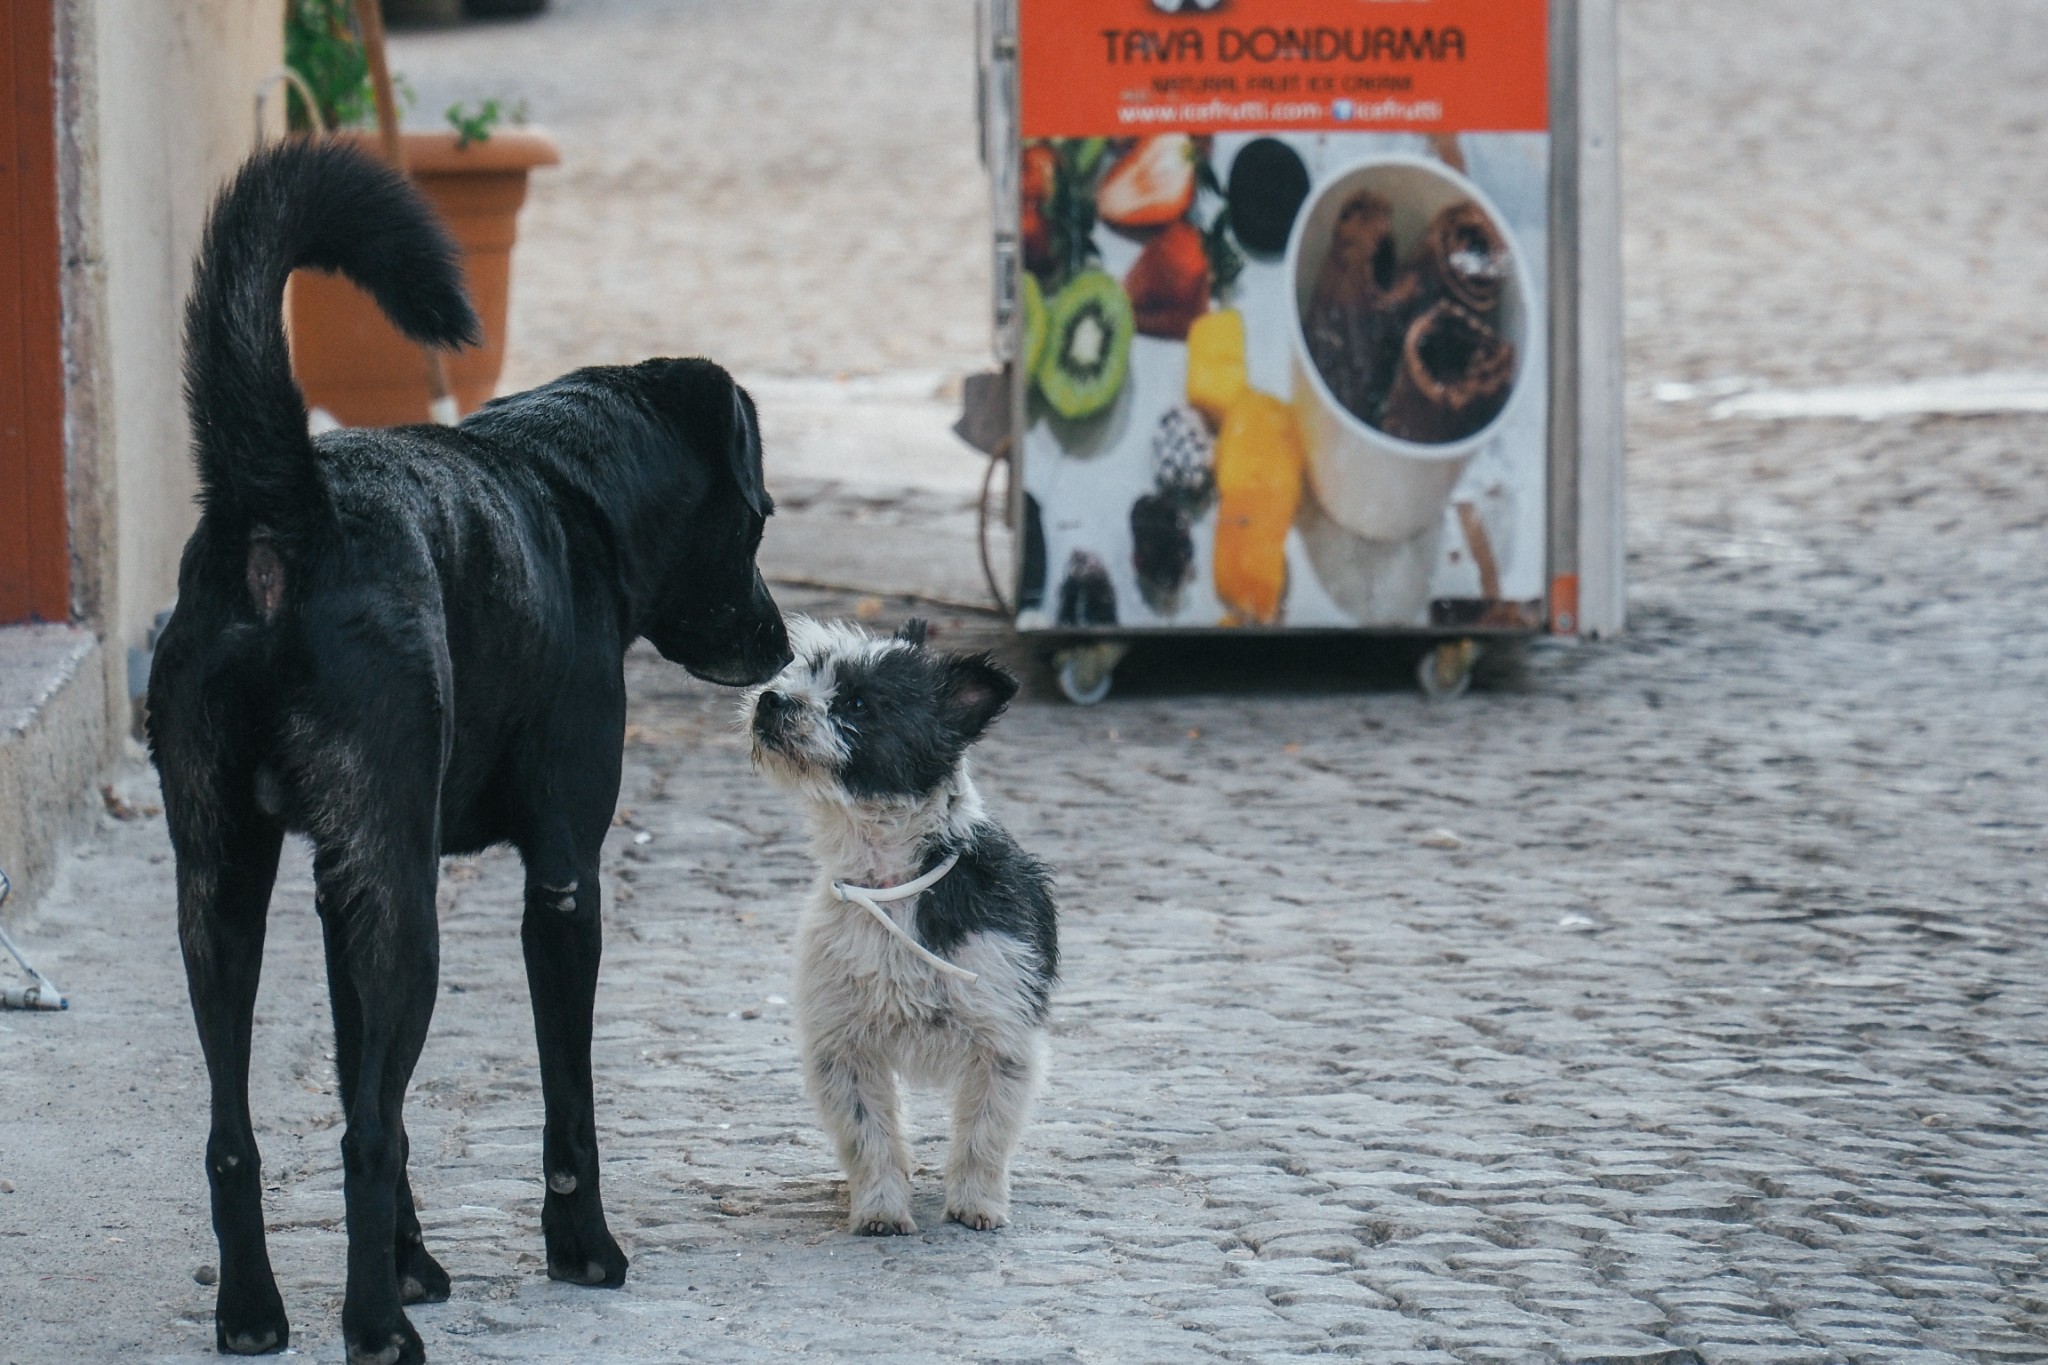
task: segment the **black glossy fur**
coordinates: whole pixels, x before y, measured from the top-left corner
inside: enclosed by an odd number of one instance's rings
[[[246,1104],[250,1033],[270,893],[284,833],[311,837],[336,1033],[349,1248],[343,1329],[350,1360],[392,1365],[424,1358],[400,1303],[445,1298],[450,1279],[424,1248],[407,1177],[402,1101],[434,1007],[438,961],[435,898],[439,856],[509,842],[528,872],[522,933],[546,1095],[544,1236],[551,1277],[617,1286],[627,1266],[601,1210],[589,1051],[600,948],[598,855],[618,790],[625,705],[622,654],[641,635],[696,675],[734,686],[771,677],[790,657],[780,616],[753,563],[769,504],[751,402],[717,365],[693,359],[589,370],[486,406],[458,426],[342,431],[312,441],[289,366],[279,304],[288,271],[303,264],[340,270],[370,291],[402,330],[425,344],[457,345],[477,332],[448,241],[423,201],[380,165],[336,146],[290,144],[252,159],[214,207],[187,312],[187,388],[204,508],[184,555],[177,608],[160,641],[149,692],[149,731],[177,860],[180,938],[213,1097],[207,1161],[221,1261],[215,1324],[223,1352],[281,1351],[290,1333],[264,1245],[260,1165]]]

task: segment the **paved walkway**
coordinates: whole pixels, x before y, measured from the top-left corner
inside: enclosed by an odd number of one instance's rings
[[[580,364],[635,361],[651,354],[710,354],[737,371],[809,375],[937,368],[957,373],[986,364],[988,349],[988,195],[975,151],[973,9],[968,0],[893,0],[885,4],[835,4],[819,0],[554,0],[541,20],[394,35],[391,61],[418,93],[413,119],[432,123],[452,101],[519,100],[563,145],[561,168],[535,175],[517,254],[509,383],[525,387]]]
[[[993,1235],[938,1224],[939,1106],[918,1105],[920,1237],[872,1242],[840,1232],[842,1188],[795,1078],[786,999],[796,901],[809,873],[796,813],[745,768],[726,696],[636,654],[626,797],[605,868],[610,907],[597,1058],[608,1205],[635,1269],[615,1295],[548,1284],[539,1265],[538,1084],[517,959],[517,866],[501,855],[449,864],[442,996],[409,1111],[424,1221],[457,1282],[454,1301],[414,1312],[435,1362],[875,1360],[1557,1362],[1886,1365],[2048,1360],[2048,968],[2042,876],[2048,617],[2043,418],[1746,424],[1651,396],[1658,380],[1817,383],[2038,365],[2048,257],[2038,233],[2048,15],[2030,3],[1643,3],[1626,4],[1632,408],[1632,633],[1615,644],[1501,660],[1461,704],[1428,706],[1376,655],[1216,650],[1133,657],[1110,704],[1085,712],[1033,697],[1000,722],[977,768],[994,808],[1060,871],[1068,977],[1056,1005],[1053,1081],[1017,1166],[1015,1223]],[[209,1359],[203,1085],[172,944],[168,856],[146,769],[126,768],[99,836],[75,858],[26,937],[78,1003],[62,1018],[0,1017],[0,1361]],[[278,894],[253,1074],[277,1266],[303,1351],[337,1362],[342,1243],[336,1116],[310,890],[301,859]],[[695,63],[795,12],[785,42],[860,29],[835,6],[557,3],[552,30],[569,66],[584,23],[706,25]],[[790,589],[789,606],[899,616],[910,603]],[[706,341],[768,358],[775,319]],[[987,619],[945,609],[942,641],[990,639]],[[643,88],[645,51],[614,45],[620,88]],[[955,9],[884,6],[907,31]],[[807,516],[860,501],[813,485]],[[930,490],[899,504],[956,517]],[[944,368],[944,342],[900,362]]]

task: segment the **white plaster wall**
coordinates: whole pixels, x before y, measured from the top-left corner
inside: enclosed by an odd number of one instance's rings
[[[281,0],[94,0],[90,23],[98,239],[104,262],[102,375],[97,437],[101,478],[111,485],[112,526],[103,530],[107,591],[102,604],[110,665],[119,670],[128,648],[143,643],[154,614],[173,599],[179,553],[197,515],[179,368],[181,313],[204,215],[218,187],[255,145],[254,98],[261,79],[281,62]]]

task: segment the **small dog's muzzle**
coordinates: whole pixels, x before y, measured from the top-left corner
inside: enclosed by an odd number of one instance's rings
[[[787,697],[771,689],[760,694],[755,701],[751,728],[755,737],[769,747],[778,747],[786,738],[794,708]]]

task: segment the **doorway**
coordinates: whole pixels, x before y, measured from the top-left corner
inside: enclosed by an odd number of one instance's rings
[[[63,434],[59,229],[56,168],[54,32],[52,5],[33,1],[0,11],[0,624],[70,620],[69,563]]]

